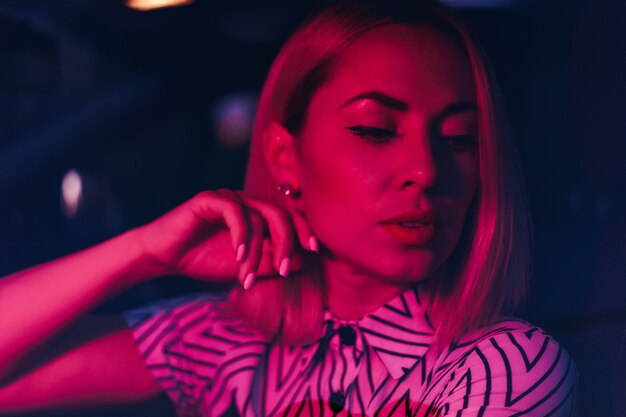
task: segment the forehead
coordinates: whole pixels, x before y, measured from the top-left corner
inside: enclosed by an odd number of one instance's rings
[[[336,100],[346,99],[364,91],[380,91],[406,101],[410,107],[435,106],[444,106],[453,101],[464,100],[475,101],[474,84],[471,68],[465,51],[451,36],[431,26],[413,26],[401,24],[392,24],[383,26],[370,30],[355,40],[338,58],[332,67],[328,82],[320,88],[319,95]]]

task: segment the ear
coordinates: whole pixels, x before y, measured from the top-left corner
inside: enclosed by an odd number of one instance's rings
[[[296,190],[300,189],[299,167],[295,145],[295,138],[281,125],[275,122],[271,122],[266,129],[262,137],[262,144],[264,156],[273,177],[277,184],[287,182]]]

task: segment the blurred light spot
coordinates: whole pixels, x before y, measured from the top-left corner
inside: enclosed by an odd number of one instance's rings
[[[130,8],[141,11],[147,11],[155,9],[174,7],[178,7],[190,4],[194,1],[192,0],[127,0],[126,5]]]
[[[227,148],[234,148],[239,147],[247,143],[251,136],[255,110],[256,108],[256,98],[248,94],[239,94],[224,98],[217,103],[214,108],[214,122],[216,127],[217,139],[218,143]]]
[[[70,170],[65,175],[62,181],[61,192],[61,207],[66,217],[71,218],[75,216],[82,200],[83,192],[83,182],[78,172],[74,170]]]

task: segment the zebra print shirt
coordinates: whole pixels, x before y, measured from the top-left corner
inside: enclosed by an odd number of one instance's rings
[[[438,356],[431,347],[434,331],[416,288],[412,288],[357,322],[340,320],[326,312],[323,337],[310,346],[293,347],[269,343],[239,322],[221,317],[216,305],[223,300],[223,295],[200,294],[163,302],[124,314],[143,357],[153,375],[172,400],[180,417],[195,416],[372,416],[472,416],[496,417],[505,416],[570,416],[574,414],[576,369],[568,353],[546,332],[521,320],[506,319],[468,335]]]

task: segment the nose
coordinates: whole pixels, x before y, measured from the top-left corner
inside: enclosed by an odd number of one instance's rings
[[[415,140],[407,139],[400,156],[402,168],[400,178],[401,188],[413,187],[417,187],[421,190],[426,190],[431,188],[436,184],[438,176],[438,170],[432,142],[428,135],[421,135]]]

